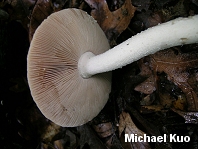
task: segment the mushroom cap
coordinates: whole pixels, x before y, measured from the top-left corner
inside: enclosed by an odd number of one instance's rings
[[[85,12],[81,10],[72,8],[73,9],[66,9],[53,13],[45,20],[42,23],[37,29],[34,35],[29,49],[27,61],[28,77],[28,81],[32,96],[35,102],[45,117],[57,124],[64,127],[73,127],[81,125],[91,120],[102,110],[108,99],[111,88],[111,73],[97,74],[88,79],[85,79],[80,76],[78,68],[78,61],[82,54],[89,51],[96,55],[103,53],[110,48],[107,39],[105,35],[95,20]]]

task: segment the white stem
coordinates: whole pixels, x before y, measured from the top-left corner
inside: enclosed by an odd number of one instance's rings
[[[95,74],[101,73],[117,69],[138,60],[143,57],[161,50],[166,49],[170,47],[194,43],[198,43],[198,15],[194,15],[196,16],[185,18],[178,18],[148,29],[136,35],[120,44],[104,53],[96,56],[89,52],[83,54],[79,61],[79,69],[82,77],[87,78]]]

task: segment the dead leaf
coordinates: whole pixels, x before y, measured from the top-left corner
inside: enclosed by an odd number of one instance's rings
[[[134,89],[136,91],[138,91],[145,94],[152,94],[156,89],[156,80],[155,75],[153,75],[152,71],[149,65],[150,60],[149,57],[145,57],[147,58],[144,58],[140,60],[139,61],[140,72],[139,75],[145,77],[147,77],[147,79],[141,83],[137,85]]]
[[[161,135],[161,134],[158,127],[151,122],[150,122],[141,115],[140,114],[136,109],[132,107],[127,104],[126,107],[127,111],[131,112],[129,113],[133,115],[133,117],[135,117],[138,122],[144,127],[145,131],[152,135],[157,136]]]
[[[41,145],[40,149],[64,149],[65,142],[62,140],[57,140],[52,143],[48,143],[46,144],[42,142],[41,141],[40,147]]]
[[[7,11],[9,15],[11,20],[17,20],[21,21],[22,24],[25,29],[28,30],[29,18],[31,11],[31,10],[33,7],[36,1],[37,0],[12,0],[7,2],[11,7],[12,8],[8,8]]]
[[[186,2],[183,0],[179,0],[174,6],[170,7],[164,7],[161,11],[163,14],[165,21],[168,21],[177,17],[187,17],[188,15],[188,9],[190,9],[186,6]]]
[[[152,60],[151,61],[151,66],[155,72],[164,72],[168,75],[167,79],[172,82],[180,88],[186,96],[187,101],[188,105],[188,110],[191,111],[197,111],[198,109],[198,97],[196,93],[188,82],[189,76],[190,75],[189,70],[193,68],[197,68],[198,66],[198,55],[196,52],[182,53],[180,51],[173,49],[171,49],[162,51],[156,53],[151,56]]]
[[[160,104],[161,105],[165,108],[169,108],[172,107],[173,103],[176,99],[169,93],[165,91],[163,93],[160,89],[158,93],[160,100],[159,98]]]
[[[113,135],[106,141],[105,142],[105,147],[106,145],[108,149],[123,149],[123,147],[118,137],[116,136],[118,135],[113,134],[115,135]]]
[[[186,110],[187,104],[186,97],[183,95],[179,95],[177,100],[173,102],[173,104],[174,108],[180,110],[185,111]]]
[[[52,5],[54,12],[60,11],[68,0],[52,0]]]
[[[116,39],[128,26],[131,20],[131,19],[134,15],[134,13],[136,9],[131,3],[131,0],[126,0],[122,7],[112,12],[109,9],[106,0],[85,0],[92,9],[91,14],[97,21],[98,23],[105,33],[110,42],[111,42]]]
[[[187,123],[198,124],[198,112],[185,112],[178,110],[174,109],[173,107],[172,110],[181,116],[185,119],[185,123]]]
[[[56,140],[55,142],[54,140],[54,145],[55,149],[64,149],[64,143],[63,142],[65,141],[61,140]]]
[[[152,104],[154,102],[155,98],[151,98],[153,97],[151,95],[147,95],[145,96],[141,99],[140,104],[142,106],[148,106]]]
[[[157,11],[155,12],[151,12],[153,11],[149,10],[145,12],[144,11],[136,16],[138,20],[140,20],[143,24],[144,29],[148,29],[147,28],[155,26],[159,24],[160,23],[164,22],[163,16],[161,12]]]
[[[151,1],[149,0],[133,0],[133,4],[137,9],[137,11],[140,11],[144,10],[145,11],[146,10],[147,12],[150,6]]]
[[[77,129],[80,134],[80,140],[79,145],[80,143],[80,149],[84,148],[97,149],[106,149],[106,147],[96,135],[88,125],[84,125],[77,127]]]
[[[97,125],[93,125],[94,130],[96,131],[100,138],[104,138],[110,136],[114,133],[114,129],[112,123],[110,122],[106,122],[108,123],[102,123]]]
[[[137,127],[132,120],[129,114],[130,113],[123,112],[120,114],[119,127],[119,135],[121,138],[121,135],[124,131],[124,134],[136,134],[138,136],[144,136],[145,133],[139,129]],[[150,147],[149,143],[145,142],[132,142],[131,144],[132,148],[131,146],[132,149],[137,149],[141,148],[142,149],[149,149]]]
[[[69,148],[74,149],[72,148],[77,148],[78,142],[77,135],[74,135],[76,134],[72,132],[68,129],[67,129],[65,138],[64,139],[64,140],[66,143],[68,147]]]
[[[160,112],[164,111],[164,107],[160,105],[151,105],[149,106],[141,106],[140,112],[146,114],[147,113]]]
[[[122,148],[122,144],[121,146],[119,139],[117,137],[115,131],[116,133],[116,129],[115,127],[111,122],[108,122],[99,124],[95,125],[92,125],[92,127],[93,127],[95,131],[104,143],[105,145],[106,146],[111,149],[114,149],[115,147],[118,148]]]
[[[138,91],[145,94],[152,94],[156,89],[155,79],[153,75],[150,76],[150,77],[143,82],[138,85],[133,89],[136,91]]]

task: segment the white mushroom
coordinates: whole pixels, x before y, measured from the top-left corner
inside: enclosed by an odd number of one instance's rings
[[[134,36],[113,48],[102,54],[96,56],[89,52],[83,54],[80,59],[79,64],[79,69],[81,73],[82,77],[87,78],[95,74],[111,71],[124,66],[138,60],[143,57],[161,50],[176,46],[194,43],[198,43],[198,15],[194,15],[196,16],[191,16],[187,18],[178,18],[165,23],[163,23],[148,29]]]
[[[52,14],[39,26],[34,35],[30,47],[28,55],[28,80],[32,96],[38,107],[45,116],[57,124],[63,126],[72,127],[81,125],[89,121],[95,117],[105,105],[108,99],[108,95],[111,89],[111,73],[103,73],[122,67],[139,59],[145,56],[170,47],[186,44],[197,43],[198,41],[198,16],[195,16],[187,18],[179,18],[149,29],[137,35],[117,46],[109,50],[108,42],[103,32],[94,19],[85,12],[77,9],[66,9]]]
[[[80,76],[78,69],[78,60],[83,53],[90,51],[96,54],[101,54],[110,48],[106,37],[94,19],[82,11],[78,11],[77,9],[68,9],[51,14],[39,27],[36,31],[31,42],[31,43],[28,55],[28,81],[31,91],[34,100],[41,111],[47,118],[59,125],[68,127],[73,126],[81,125],[89,121],[99,113],[106,103],[111,89],[111,73],[105,73],[98,75],[96,75],[89,79],[85,79]]]

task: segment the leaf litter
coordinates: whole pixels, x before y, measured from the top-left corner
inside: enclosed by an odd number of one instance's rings
[[[197,55],[198,45],[194,44],[180,47],[174,47],[148,56],[123,68],[113,72],[113,76],[112,91],[108,103],[98,116],[88,123],[82,126],[75,128],[63,128],[51,122],[42,115],[32,100],[27,83],[25,65],[29,42],[31,42],[34,32],[44,19],[48,17],[50,14],[63,9],[74,7],[86,11],[96,19],[106,35],[112,47],[132,36],[148,28],[167,21],[177,17],[183,17],[198,14],[198,8],[197,1],[172,0],[148,0],[144,1],[134,0],[112,0],[108,1],[102,0],[36,0],[5,0],[0,2],[0,7],[1,33],[7,33],[0,36],[4,50],[0,50],[0,52],[4,51],[2,61],[1,71],[4,76],[0,78],[3,85],[1,88],[1,117],[4,119],[2,128],[9,130],[8,133],[0,133],[3,148],[37,149],[41,148],[45,149],[100,148],[131,148],[135,149],[140,148],[196,148],[198,132],[197,127],[198,93],[198,59]],[[165,134],[175,133],[181,135],[189,135],[192,141],[188,144],[184,143],[179,144],[171,142],[161,143],[157,142],[153,144],[139,142],[133,143],[124,141],[124,134],[136,134],[141,137],[144,133],[157,136]],[[12,27],[20,25],[18,31],[25,34],[17,33],[17,38],[14,33],[10,31]],[[13,55],[14,50],[18,56],[12,61],[8,56]],[[15,67],[11,72],[10,66]],[[2,42],[4,37],[7,43]],[[19,64],[25,64],[19,68]],[[14,49],[16,46],[21,48]],[[21,38],[22,42],[18,42]],[[17,65],[13,63],[17,61]]]

